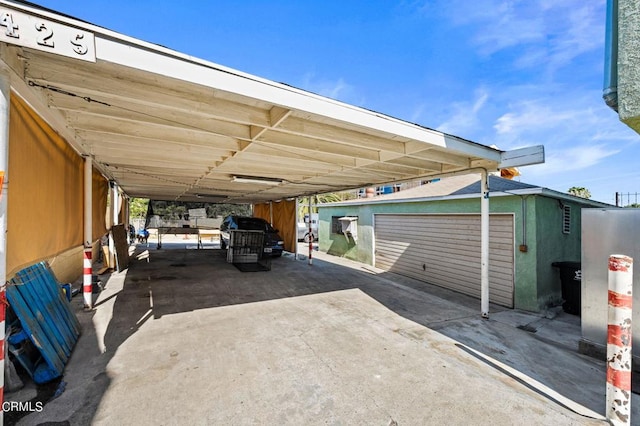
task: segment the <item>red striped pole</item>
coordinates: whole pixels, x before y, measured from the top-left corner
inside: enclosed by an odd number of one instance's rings
[[[83,291],[84,309],[92,309],[92,249],[90,246],[84,248],[83,267]]]
[[[311,196],[309,196],[308,215],[309,220],[308,222],[309,226],[308,230],[309,244],[309,252],[308,265],[312,265],[313,240],[312,235],[312,203]]]
[[[92,157],[88,155],[84,157],[84,210],[84,243],[83,266],[83,298],[85,311],[92,309],[92,219],[92,200],[93,196],[92,189],[93,174]]]
[[[610,255],[608,266],[608,319],[607,360],[607,380],[606,391],[607,419],[614,425],[630,425],[631,407],[632,328],[633,268],[633,259],[624,255]]]

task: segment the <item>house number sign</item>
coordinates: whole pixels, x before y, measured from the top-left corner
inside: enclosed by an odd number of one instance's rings
[[[69,26],[17,11],[4,8],[0,8],[0,41],[51,53],[92,62],[96,62],[94,34]]]

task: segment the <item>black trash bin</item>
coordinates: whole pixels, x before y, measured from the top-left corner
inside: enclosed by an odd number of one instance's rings
[[[566,313],[581,316],[581,262],[562,261],[564,262],[553,262],[551,266],[559,268],[561,281],[562,297],[564,301],[563,305],[563,309]]]

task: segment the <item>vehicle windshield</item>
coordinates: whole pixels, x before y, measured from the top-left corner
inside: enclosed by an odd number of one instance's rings
[[[273,232],[271,225],[264,221],[253,218],[238,218],[238,229],[247,230],[258,230],[268,232]]]

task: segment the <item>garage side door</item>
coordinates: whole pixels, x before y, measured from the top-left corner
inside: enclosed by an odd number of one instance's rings
[[[481,287],[480,248],[480,215],[375,215],[375,259],[376,267],[480,298]],[[513,215],[490,215],[489,291],[490,302],[513,308],[514,266],[514,236]]]

